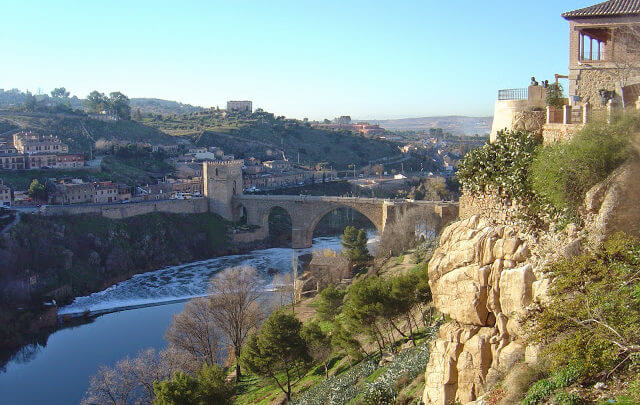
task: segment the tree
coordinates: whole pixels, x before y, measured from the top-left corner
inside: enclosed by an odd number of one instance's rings
[[[130,102],[129,98],[120,92],[112,92],[109,96],[108,105],[111,112],[119,119],[130,120],[131,116],[131,111]]]
[[[247,369],[256,374],[272,379],[285,394],[288,401],[291,399],[291,386],[301,379],[300,369],[305,367],[309,360],[306,344],[301,335],[302,323],[293,315],[280,311],[275,311],[264,323],[257,334],[251,336],[242,351],[241,360]]]
[[[136,116],[135,114],[136,120],[137,121],[142,121],[142,114],[140,108],[137,108],[136,111]]]
[[[48,195],[45,186],[38,181],[40,180],[34,179],[31,183],[28,190],[28,195],[33,198],[39,201],[46,201]]]
[[[325,373],[325,378],[328,378],[328,367],[333,351],[331,341],[331,337],[327,334],[323,332],[320,326],[317,322],[311,322],[303,327],[301,334],[307,345],[309,353],[313,360],[323,365]]]
[[[54,89],[50,92],[51,96],[55,99],[60,99],[60,98],[64,99],[68,98],[71,94],[63,87],[59,87],[61,88],[56,88]]]
[[[156,382],[153,385],[156,398],[153,404],[160,405],[226,405],[231,403],[232,390],[226,382],[224,373],[220,366],[203,364],[194,377],[178,371],[174,374],[172,379]]]
[[[561,84],[557,83],[552,83],[547,87],[546,92],[546,103],[547,105],[555,108],[560,109],[564,106],[564,101],[563,88]]]
[[[127,357],[117,362],[114,367],[101,366],[97,373],[90,379],[90,383],[81,404],[111,404],[152,403],[154,399],[154,392],[153,383],[164,379],[168,377],[169,364],[165,361],[166,357],[157,355],[153,349],[148,349],[139,353],[132,359]]]
[[[412,323],[413,321],[411,314],[412,310],[417,303],[417,299],[416,288],[419,282],[418,275],[412,272],[395,276],[390,279],[391,286],[389,295],[391,303],[387,309],[391,318],[398,317],[404,317],[409,328],[409,338],[415,347],[415,342]],[[403,334],[397,327],[399,333]]]
[[[352,330],[343,326],[342,322],[337,321],[332,324],[331,342],[333,347],[342,349],[347,356],[350,364],[351,364],[352,360],[357,360],[361,358],[363,353],[363,349],[359,341],[355,338]]]
[[[89,112],[94,113],[101,113],[109,109],[109,100],[104,94],[94,90],[86,97],[85,104]]]
[[[215,328],[216,324],[212,312],[209,300],[205,298],[196,298],[189,301],[181,313],[174,315],[171,325],[166,332],[165,336],[170,345],[189,354],[193,361],[200,363],[204,362],[209,365],[213,365],[217,363],[219,355],[219,346],[218,337]]]
[[[343,233],[341,244],[344,249],[344,253],[352,262],[361,264],[370,260],[371,258],[367,246],[368,239],[365,231],[351,226],[347,226]]]
[[[343,300],[346,292],[337,288],[332,283],[320,292],[318,301],[317,312],[320,318],[324,320],[333,320],[340,312],[343,304]]]
[[[25,95],[25,98],[22,107],[24,111],[31,112],[36,111],[38,106],[37,100],[36,98],[31,92],[27,91]]]
[[[350,328],[357,333],[363,333],[367,334],[376,341],[381,356],[385,345],[385,335],[384,326],[381,321],[383,320],[388,307],[390,290],[389,285],[377,276],[362,279],[351,285],[348,291],[347,300],[342,311],[345,317],[346,326]]]
[[[234,267],[226,269],[211,281],[210,292],[210,302],[211,314],[217,325],[233,347],[236,361],[236,379],[239,380],[241,373],[239,358],[241,353],[241,349],[249,333],[255,330],[263,318],[259,305],[259,301],[262,295],[262,289],[261,280],[255,268],[246,266],[244,267]]]

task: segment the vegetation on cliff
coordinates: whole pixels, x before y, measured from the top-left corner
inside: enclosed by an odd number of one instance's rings
[[[611,237],[596,251],[587,253],[568,259],[563,259],[551,265],[548,270],[553,281],[549,294],[549,302],[534,313],[530,321],[531,340],[543,345],[544,364],[549,366],[548,372],[553,376],[535,384],[527,396],[526,405],[540,403],[547,397],[536,393],[543,387],[553,387],[547,395],[575,382],[590,386],[598,382],[611,384],[615,377],[628,382],[624,396],[631,401],[640,401],[640,294],[640,240],[620,233]],[[555,384],[559,374],[566,375],[569,371],[571,376],[564,379],[565,384]]]
[[[545,145],[532,133],[524,131],[500,131],[496,140],[468,153],[461,162],[458,175],[464,190],[471,193],[493,192],[508,200],[517,201],[526,211],[522,214],[538,219],[546,215],[554,219],[578,219],[578,209],[589,189],[606,178],[628,158],[633,135],[640,129],[640,117],[634,113],[617,117],[611,123],[595,120],[584,127],[570,141]]]

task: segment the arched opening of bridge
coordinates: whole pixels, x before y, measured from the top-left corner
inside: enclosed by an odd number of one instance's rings
[[[268,238],[270,239],[271,243],[277,246],[291,246],[292,238],[292,222],[290,214],[284,209],[278,206],[275,206],[270,209],[268,219]]]
[[[336,250],[340,249],[339,241],[346,226],[353,226],[359,229],[364,229],[368,234],[373,243],[378,239],[378,232],[371,220],[361,213],[354,209],[347,207],[338,207],[330,211],[318,219],[312,232],[313,244],[313,249],[323,249],[327,248]],[[375,242],[369,246],[371,250],[375,249]]]

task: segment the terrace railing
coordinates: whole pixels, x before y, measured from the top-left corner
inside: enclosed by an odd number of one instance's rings
[[[498,91],[498,100],[524,100],[528,99],[528,88],[519,88],[517,89],[503,89]]]

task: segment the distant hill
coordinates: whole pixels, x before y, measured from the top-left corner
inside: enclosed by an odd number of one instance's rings
[[[438,117],[428,117],[379,120],[366,120],[373,124],[378,124],[382,127],[388,130],[427,130],[430,128],[441,128],[456,135],[463,135],[488,134],[491,128],[493,117],[478,117],[456,116],[442,116]]]
[[[188,114],[190,113],[203,111],[206,109],[199,106],[195,106],[174,101],[152,98],[131,98],[130,103],[133,113],[135,113],[136,109],[140,109],[141,113],[146,113],[166,115],[181,114]]]

